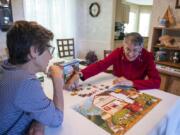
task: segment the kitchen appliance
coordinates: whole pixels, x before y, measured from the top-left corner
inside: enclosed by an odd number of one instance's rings
[[[125,35],[124,32],[125,27],[123,23],[119,22],[115,22],[115,40],[123,40]]]

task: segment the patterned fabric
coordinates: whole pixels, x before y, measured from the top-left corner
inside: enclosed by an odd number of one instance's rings
[[[6,60],[2,66],[1,65],[2,70],[0,76],[0,135],[4,133],[6,131],[16,122],[16,123],[8,133],[9,135],[24,134],[26,130],[29,126],[32,121],[32,120],[36,120],[46,125],[55,127],[61,125],[61,124],[63,120],[63,112],[56,108],[54,104],[51,100],[47,98],[42,89],[40,81],[37,79],[35,75],[31,74],[24,70],[19,69],[10,65],[9,65],[7,61]],[[22,115],[21,117],[19,116]]]

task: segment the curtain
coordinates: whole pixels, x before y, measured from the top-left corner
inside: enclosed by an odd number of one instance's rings
[[[54,39],[52,43],[54,47],[58,46],[56,44],[56,39],[63,38],[75,38],[75,0],[25,0],[23,1],[24,7],[24,12],[25,20],[31,21],[35,21],[42,25],[48,29],[50,29],[54,34]],[[56,53],[57,55],[57,50]]]

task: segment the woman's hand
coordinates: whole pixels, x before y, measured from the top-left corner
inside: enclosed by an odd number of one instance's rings
[[[74,72],[70,77],[65,84],[64,88],[65,86],[65,89],[70,90],[72,89],[70,88],[74,89],[72,88],[76,89],[77,86],[78,88],[79,77],[80,79],[79,74],[79,72],[78,71],[74,71]],[[75,85],[74,87],[72,86]]]
[[[44,125],[36,121],[33,121],[31,125],[27,135],[44,135]]]
[[[122,76],[123,77],[116,78],[118,79],[113,80],[113,84],[117,84],[125,86],[133,86],[133,82],[130,80],[129,80]]]
[[[50,65],[49,71],[50,72],[48,72],[50,77],[55,78],[63,78],[63,73],[62,69],[58,66],[56,65],[52,65],[51,67]]]

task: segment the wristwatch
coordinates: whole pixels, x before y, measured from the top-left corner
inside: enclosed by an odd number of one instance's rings
[[[81,72],[79,72],[79,76],[81,80],[84,80],[83,73]]]

